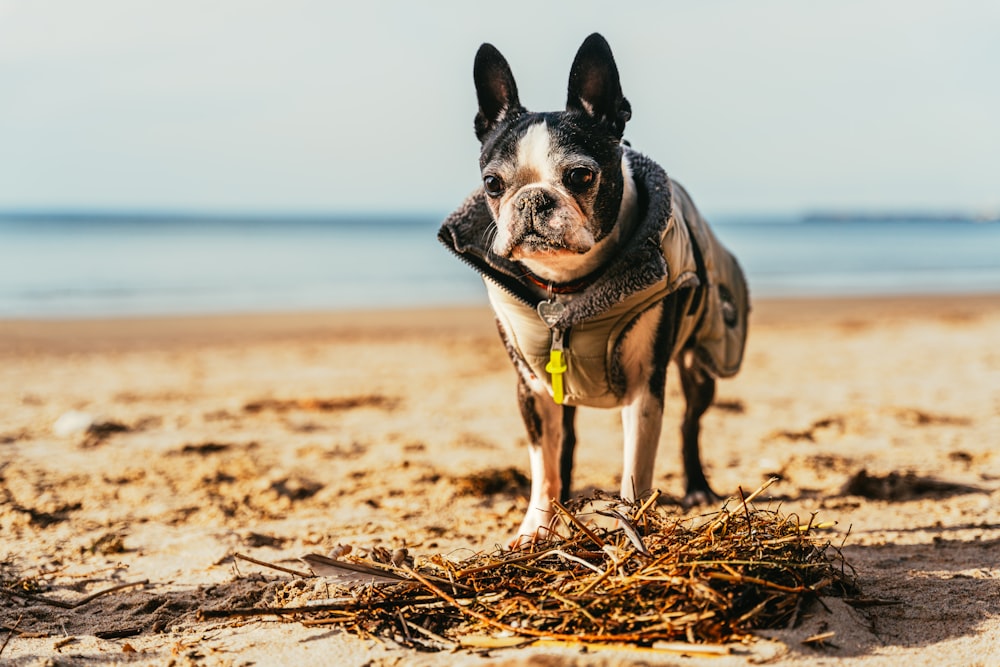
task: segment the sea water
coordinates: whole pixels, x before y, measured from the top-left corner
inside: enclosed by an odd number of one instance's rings
[[[441,246],[435,235],[441,217],[383,218],[368,216],[318,218],[89,215],[7,216],[0,218],[0,318],[56,318],[383,308],[486,304],[485,292],[478,276]],[[731,216],[713,222],[717,237],[737,255],[748,277],[753,297],[975,293],[1000,293],[1000,224],[949,220],[819,221]]]

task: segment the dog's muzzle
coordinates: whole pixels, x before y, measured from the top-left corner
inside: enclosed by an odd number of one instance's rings
[[[519,218],[526,222],[530,222],[532,227],[538,227],[549,215],[556,206],[556,200],[542,188],[533,188],[519,192],[513,204]]]
[[[526,244],[533,247],[546,246],[559,247],[565,243],[565,223],[560,224],[559,216],[555,215],[558,205],[556,198],[542,188],[531,188],[518,193],[512,204],[513,210],[512,240],[514,245]]]

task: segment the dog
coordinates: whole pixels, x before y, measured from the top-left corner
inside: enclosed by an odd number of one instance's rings
[[[473,127],[481,145],[479,164],[482,184],[441,226],[438,238],[457,256],[483,275],[502,341],[517,371],[519,408],[528,434],[531,487],[528,509],[510,546],[516,547],[546,534],[553,515],[553,499],[568,500],[576,441],[574,419],[576,407],[621,408],[624,446],[620,495],[630,502],[650,492],[663,415],[667,368],[672,360],[677,364],[687,407],[681,425],[686,507],[717,499],[704,474],[699,451],[699,420],[714,399],[716,379],[738,372],[745,347],[749,301],[745,279],[736,259],[719,243],[686,192],[653,161],[634,150],[622,139],[632,108],[622,92],[618,69],[607,41],[595,32],[583,42],[571,66],[565,111],[537,113],[522,107],[510,65],[492,44],[481,45],[473,69],[478,105]]]

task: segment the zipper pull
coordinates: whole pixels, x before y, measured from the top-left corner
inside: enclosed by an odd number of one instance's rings
[[[568,367],[563,356],[563,339],[564,333],[562,329],[553,328],[549,362],[545,367],[546,372],[550,373],[553,393],[553,399],[555,403],[560,405],[564,402],[563,374],[567,371]]]
[[[542,321],[552,332],[549,361],[545,367],[545,371],[550,373],[553,399],[555,403],[561,405],[564,400],[563,375],[568,369],[564,356],[564,330],[555,326],[565,312],[565,305],[556,299],[553,295],[553,286],[551,280],[548,284],[546,300],[540,301],[536,307],[537,313]]]

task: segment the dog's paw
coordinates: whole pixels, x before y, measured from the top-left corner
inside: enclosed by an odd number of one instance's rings
[[[682,506],[686,510],[698,507],[717,504],[722,499],[716,494],[706,485],[704,488],[699,488],[689,489],[681,502]]]
[[[550,526],[553,516],[552,512],[535,509],[527,512],[516,535],[509,543],[509,548],[513,550],[525,548],[539,540],[546,539],[552,535]]]

